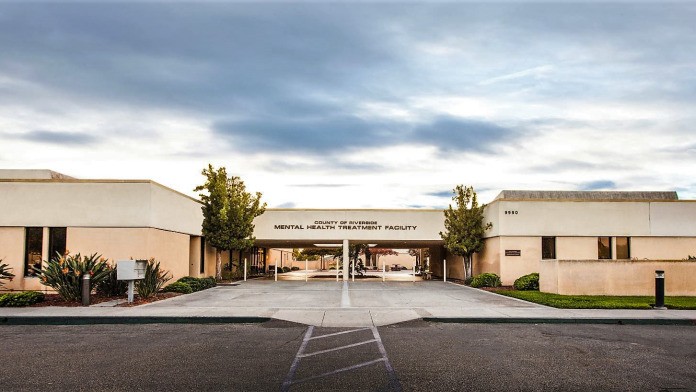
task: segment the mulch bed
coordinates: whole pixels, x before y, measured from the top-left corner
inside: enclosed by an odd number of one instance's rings
[[[80,307],[82,306],[81,302],[69,301],[65,301],[57,294],[46,294],[44,301],[30,306],[33,307],[47,307],[51,306],[70,307]],[[182,294],[180,293],[174,293],[168,292],[166,293],[159,293],[154,297],[147,299],[141,299],[136,295],[132,304],[125,303],[116,306],[123,306],[128,307],[140,305],[174,297]],[[91,305],[119,299],[127,299],[123,296],[113,296],[113,297],[98,295],[92,295],[90,298]]]
[[[131,307],[145,304],[154,302],[165,299],[176,297],[183,294],[182,293],[168,292],[159,293],[152,297],[147,299],[141,298],[137,296],[134,297],[134,301],[132,303],[124,302],[116,306],[123,307]],[[114,298],[114,299],[123,298],[123,297]]]

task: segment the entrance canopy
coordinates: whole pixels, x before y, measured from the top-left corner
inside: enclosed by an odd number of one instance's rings
[[[360,209],[342,210],[320,209],[269,209],[256,219],[254,233],[258,246],[276,246],[280,247],[291,245],[298,247],[325,246],[333,244],[341,246],[343,241],[376,243],[380,246],[399,248],[417,244],[425,246],[442,244],[442,240],[439,233],[444,230],[444,215],[442,210],[388,210]]]

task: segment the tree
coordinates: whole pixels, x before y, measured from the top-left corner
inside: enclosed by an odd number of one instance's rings
[[[208,193],[200,193],[199,195],[203,204],[202,209],[204,218],[202,226],[202,234],[206,238],[206,242],[216,249],[216,280],[222,280],[222,251],[230,248],[230,233],[228,229],[228,218],[229,200],[227,194],[227,175],[226,170],[223,166],[216,170],[210,163],[207,169],[203,169],[202,173],[206,178],[206,183],[193,189],[198,192],[203,191]]]
[[[452,199],[456,205],[456,209],[450,204],[448,209],[444,211],[445,219],[445,232],[440,232],[440,236],[445,242],[444,246],[450,253],[463,257],[465,276],[467,280],[472,277],[472,258],[474,253],[480,252],[483,248],[485,231],[493,227],[492,222],[483,223],[484,218],[483,215],[485,204],[479,206],[476,193],[471,186],[464,187],[458,184],[453,191],[453,195]]]
[[[260,203],[261,193],[257,192],[254,196],[248,193],[242,180],[238,177],[228,177],[225,167],[215,169],[211,164],[201,172],[206,178],[205,184],[195,187],[195,191],[206,191],[199,194],[203,203],[202,209],[204,217],[202,232],[209,244],[216,249],[216,280],[222,280],[222,251],[229,250],[244,250],[253,246],[254,242],[253,231],[254,227],[253,222],[254,218],[265,212],[266,204]]]
[[[255,237],[253,236],[254,226],[253,222],[255,218],[263,214],[266,208],[266,203],[261,204],[261,193],[257,192],[253,195],[246,191],[246,187],[243,181],[238,176],[233,176],[227,180],[227,192],[228,198],[227,221],[228,228],[230,235],[230,242],[228,250],[236,250],[240,252],[240,266],[241,264],[241,252],[254,246]]]

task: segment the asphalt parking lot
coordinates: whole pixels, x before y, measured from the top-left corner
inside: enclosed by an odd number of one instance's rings
[[[111,391],[134,390],[264,390],[316,391],[320,390],[411,391],[439,390],[536,391],[691,391],[696,390],[696,327],[680,326],[549,324],[455,324],[415,321],[382,327],[344,328],[311,327],[282,321],[272,321],[261,324],[173,324],[53,326],[0,326],[3,364],[0,368],[0,383],[3,391],[52,390],[98,390]]]

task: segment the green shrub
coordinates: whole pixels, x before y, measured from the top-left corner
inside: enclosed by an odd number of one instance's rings
[[[160,268],[160,262],[153,259],[151,259],[147,262],[144,279],[136,280],[135,283],[135,287],[138,293],[141,298],[149,298],[153,296],[162,289],[165,283],[172,279],[168,272]]]
[[[181,282],[189,285],[194,292],[201,291],[216,286],[215,278],[199,278],[187,276],[181,278],[176,282]]]
[[[299,271],[300,269],[299,267],[295,266],[294,265],[291,269],[291,271]]]
[[[105,259],[95,253],[89,256],[81,256],[79,253],[75,255],[66,254],[55,257],[47,262],[43,268],[36,270],[37,276],[41,279],[41,283],[54,289],[65,301],[81,301],[83,275],[90,274],[91,287],[98,286],[107,276],[111,270]]]
[[[331,266],[330,265],[329,270],[335,270],[336,268],[336,266]]]
[[[289,272],[292,270],[289,267],[285,266],[286,267],[282,267],[282,269],[284,273]]]
[[[9,293],[0,295],[0,307],[21,307],[28,306],[44,301],[45,297],[43,293],[34,291],[25,291],[27,292]]]
[[[101,295],[108,296],[122,296],[126,294],[128,285],[127,281],[121,280],[117,280],[117,273],[116,268],[110,266],[110,271],[102,281],[95,285],[96,292]]]
[[[190,285],[184,282],[178,281],[173,283],[172,283],[165,287],[162,291],[165,292],[173,292],[187,294],[194,292],[194,291]]]
[[[516,290],[539,290],[539,273],[530,273],[532,274],[525,275],[515,280],[513,285]]]
[[[13,269],[7,265],[9,264],[6,264],[2,263],[2,259],[0,259],[0,286],[1,288],[4,284],[3,280],[8,280],[10,281],[16,276],[9,271]]]
[[[498,287],[502,285],[500,278],[497,274],[491,273],[483,273],[473,277],[471,284],[471,286],[476,288],[481,287]]]

